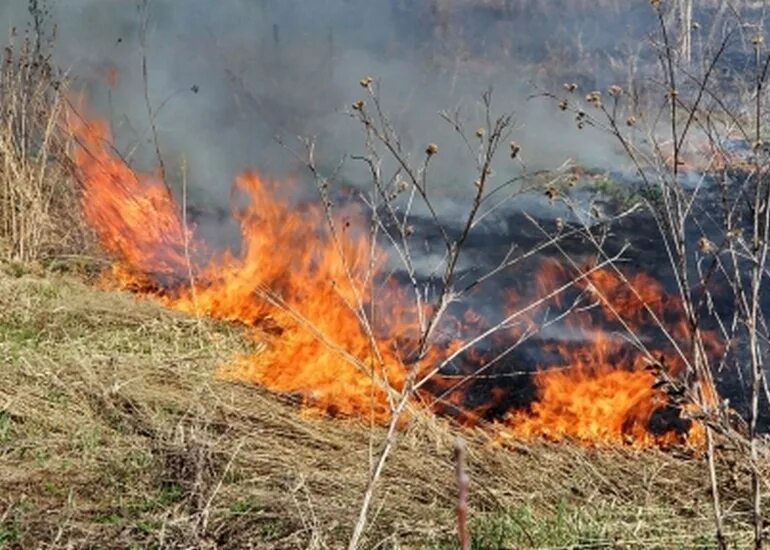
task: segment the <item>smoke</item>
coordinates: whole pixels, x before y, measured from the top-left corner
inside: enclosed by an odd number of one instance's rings
[[[333,167],[343,155],[362,152],[362,131],[344,112],[363,94],[357,82],[367,74],[381,80],[383,100],[410,150],[417,155],[429,141],[439,144],[441,155],[433,177],[443,185],[446,214],[451,218],[453,204],[469,194],[474,173],[467,153],[452,129],[438,117],[438,110],[462,108],[469,118],[469,129],[482,122],[478,100],[481,93],[491,87],[497,112],[514,111],[517,122],[513,137],[523,146],[522,156],[529,169],[553,168],[569,157],[592,166],[609,166],[616,160],[611,144],[596,133],[576,130],[574,122],[543,99],[528,99],[536,90],[532,83],[553,84],[541,72],[570,73],[556,62],[570,64],[567,54],[589,58],[597,51],[622,52],[622,44],[610,44],[611,33],[599,30],[620,16],[602,7],[544,10],[527,2],[487,2],[471,9],[470,2],[316,0],[236,0],[213,4],[206,0],[148,2],[143,49],[140,3],[123,0],[51,0],[49,22],[57,27],[56,58],[87,92],[93,108],[111,121],[119,147],[141,166],[155,164],[144,97],[142,55],[147,59],[149,92],[164,157],[171,167],[186,165],[193,199],[225,205],[232,177],[247,167],[277,177],[301,173],[296,160],[274,140],[280,135],[289,146],[299,148],[296,136],[317,138],[320,164]],[[22,26],[29,19],[25,1],[0,5],[2,27]],[[366,175],[351,162],[344,174],[354,185]],[[596,62],[601,72],[593,83],[610,74],[607,63]],[[107,85],[112,72],[118,75],[115,87]],[[637,22],[641,19],[624,14],[623,20]],[[501,173],[515,169],[502,164]]]

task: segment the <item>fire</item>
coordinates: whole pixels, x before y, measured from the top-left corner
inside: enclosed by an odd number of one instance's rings
[[[128,288],[145,288],[157,281],[162,283],[180,273],[185,264],[184,245],[191,237],[179,220],[175,203],[159,177],[150,174],[136,175],[113,149],[106,123],[102,121],[85,121],[73,115],[69,122],[79,144],[73,154],[83,191],[81,203],[86,220],[97,233],[102,246],[120,260],[114,267],[119,283]]]
[[[400,391],[412,375],[417,381],[460,344],[453,339],[432,345],[420,361],[407,361],[415,352],[417,317],[413,306],[394,282],[383,276],[384,253],[372,244],[366,226],[353,213],[345,219],[328,220],[322,207],[315,205],[293,205],[286,195],[291,182],[269,181],[250,171],[238,176],[234,187],[247,205],[234,211],[241,228],[242,245],[240,252],[210,252],[183,221],[179,208],[159,176],[132,171],[112,147],[107,124],[72,116],[69,123],[78,143],[73,155],[82,188],[82,211],[106,251],[115,259],[107,278],[110,283],[156,299],[170,308],[240,323],[254,340],[267,343],[259,352],[238,357],[221,370],[224,375],[263,386],[274,391],[299,395],[305,404],[327,413],[371,417],[384,423],[389,417],[393,401],[388,389]],[[524,407],[506,407],[506,388],[493,388],[489,402],[463,417],[468,420],[484,416],[501,403],[507,413],[492,420],[502,436],[568,438],[594,443],[666,444],[680,441],[689,433],[690,441],[697,441],[701,428],[673,414],[681,425],[655,434],[651,427],[656,416],[671,408],[666,392],[655,388],[656,377],[643,353],[629,349],[623,338],[603,330],[599,318],[613,322],[620,318],[635,329],[650,321],[651,313],[667,322],[678,306],[653,279],[639,275],[629,282],[611,271],[596,270],[576,284],[576,290],[596,293],[601,314],[577,315],[570,325],[575,332],[591,337],[554,346],[562,364],[541,368],[532,376],[536,397]],[[543,294],[553,289],[565,270],[548,262],[539,270],[538,286]],[[486,321],[470,310],[463,318],[450,320],[465,328],[486,326]],[[668,349],[661,356],[673,376],[682,368],[679,358]],[[448,401],[463,404],[462,387],[448,395]],[[449,385],[438,376],[436,384],[440,389]],[[330,221],[338,231],[324,231]]]
[[[564,365],[543,368],[534,375],[539,397],[527,409],[514,411],[507,416],[503,434],[527,438],[538,434],[556,440],[568,437],[589,442],[614,442],[619,439],[638,445],[653,444],[668,445],[676,442],[679,436],[674,429],[657,434],[651,429],[655,417],[672,413],[669,396],[656,386],[656,376],[650,364],[650,355],[666,367],[667,374],[676,375],[684,369],[681,358],[671,350],[648,350],[649,355],[630,347],[620,333],[614,335],[603,330],[604,323],[620,323],[630,328],[634,334],[643,335],[654,319],[677,318],[681,316],[681,306],[677,299],[667,295],[659,283],[645,274],[638,274],[630,278],[609,269],[601,269],[578,281],[578,286],[596,296],[600,314],[592,316],[585,314],[568,317],[569,326],[579,334],[590,334],[590,346],[583,341],[558,344],[556,350]],[[550,263],[540,272],[539,285],[545,286],[543,279],[552,283],[569,276],[561,266]],[[704,436],[702,426],[682,419],[675,413],[673,423],[687,423],[685,431],[690,444],[700,444]],[[681,338],[683,323],[675,324],[672,332]]]
[[[373,271],[361,259],[368,258],[369,238],[355,235],[352,223],[334,240],[318,232],[324,225],[323,211],[318,207],[294,208],[276,197],[281,182],[268,182],[251,172],[239,176],[235,186],[249,198],[247,209],[239,213],[244,248],[238,256],[228,253],[210,258],[201,266],[201,257],[210,256],[183,223],[173,199],[157,175],[135,173],[114,153],[106,124],[76,120],[71,124],[80,145],[73,154],[82,185],[82,206],[87,221],[95,230],[102,246],[116,258],[109,279],[118,286],[153,296],[169,307],[241,323],[252,328],[254,339],[262,339],[267,332],[278,334],[266,350],[252,356],[239,357],[224,371],[230,376],[278,391],[300,394],[306,402],[326,411],[344,414],[372,414],[381,420],[389,417],[389,402],[384,387],[401,390],[410,367],[401,362],[400,342],[387,334],[409,335],[411,318],[408,308],[399,308],[400,299],[391,289],[377,289],[391,308],[379,327],[364,326],[355,307],[367,305]]]

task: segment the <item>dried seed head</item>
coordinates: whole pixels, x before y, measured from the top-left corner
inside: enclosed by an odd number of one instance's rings
[[[752,145],[754,151],[758,151],[762,148],[764,144],[762,140],[756,140]]]
[[[565,83],[564,86],[565,90],[571,93],[577,90],[578,86],[576,83],[572,82],[568,83]]]
[[[403,191],[409,188],[409,184],[408,182],[404,180],[400,180],[397,185],[399,191]]]
[[[566,111],[568,107],[568,103],[567,100],[562,100],[559,104],[559,106],[560,110],[565,111]]]
[[[626,120],[626,125],[629,127],[633,127],[637,122],[637,120],[635,116],[629,116]]]
[[[365,88],[369,88],[373,82],[373,78],[368,76],[359,81],[360,85]]]
[[[415,231],[414,226],[410,225],[405,228],[405,232],[407,236],[410,235],[412,235],[414,232]]]
[[[758,46],[762,44],[764,40],[762,36],[758,35],[756,35],[752,37],[751,42],[754,46]]]
[[[365,104],[366,103],[362,100],[359,100],[352,104],[353,111],[354,110],[356,110],[361,111],[363,108]]]
[[[572,174],[568,177],[567,182],[570,187],[574,187],[577,183],[579,179],[577,175],[576,174]]]
[[[609,94],[613,96],[613,97],[617,97],[621,95],[623,93],[623,89],[618,85],[613,85],[609,87]]]
[[[597,108],[601,107],[601,91],[591,91],[586,97],[586,101],[590,104]]]
[[[484,128],[478,128],[475,133],[476,137],[480,139],[483,139],[485,132]]]
[[[710,240],[705,237],[701,237],[698,242],[698,247],[701,252],[705,254],[711,253],[716,250],[716,246]]]
[[[514,141],[513,140],[510,144],[511,152],[511,158],[516,158],[516,157],[520,151],[520,146]]]
[[[435,143],[430,143],[427,147],[425,152],[428,156],[432,156],[438,153],[438,147]]]

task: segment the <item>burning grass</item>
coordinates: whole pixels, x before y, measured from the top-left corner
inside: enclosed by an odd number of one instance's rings
[[[381,442],[384,430],[355,420],[325,419],[302,414],[293,404],[261,390],[217,379],[215,369],[235,351],[253,348],[236,327],[174,313],[126,294],[95,290],[75,280],[51,274],[36,275],[6,266],[0,276],[0,356],[6,358],[0,371],[0,547],[61,546],[142,546],[335,547],[344,546],[366,482],[371,441]],[[711,537],[711,508],[700,457],[680,457],[655,450],[589,449],[569,442],[493,445],[483,432],[464,431],[469,443],[472,530],[476,547],[608,547],[616,543],[632,548],[702,547]],[[451,457],[454,429],[447,421],[414,412],[384,472],[365,545],[452,548],[455,487]],[[750,540],[750,528],[744,522],[748,505],[737,496],[747,474],[727,450],[719,452],[728,537],[738,547]]]
[[[251,339],[264,339],[260,352],[236,355],[225,370],[229,377],[261,385],[275,391],[300,395],[306,405],[333,414],[368,416],[383,424],[390,420],[395,392],[401,392],[410,376],[432,392],[420,396],[433,410],[460,409],[464,419],[475,424],[485,411],[466,409],[465,398],[475,376],[488,368],[485,358],[475,359],[467,376],[469,384],[443,381],[437,365],[449,363],[463,344],[458,333],[444,332],[419,351],[416,343],[422,340],[417,318],[430,315],[430,305],[422,312],[391,279],[382,276],[385,252],[367,238],[366,223],[353,216],[333,218],[318,205],[292,206],[282,194],[290,184],[266,181],[254,173],[243,173],[234,187],[248,199],[246,208],[233,212],[241,225],[242,241],[240,253],[209,251],[185,222],[167,188],[156,174],[134,172],[114,151],[106,124],[71,112],[68,123],[77,140],[73,158],[81,184],[83,215],[114,262],[105,280],[112,285],[152,297],[174,309],[239,323],[250,328]],[[688,339],[678,302],[650,277],[636,276],[630,282],[621,275],[589,266],[573,273],[548,262],[537,272],[536,296],[507,293],[510,304],[504,315],[511,315],[506,330],[494,334],[502,350],[536,325],[535,314],[519,315],[531,309],[542,311],[549,305],[539,298],[551,295],[560,308],[564,297],[553,289],[573,287],[594,295],[603,314],[596,319],[586,315],[571,323],[573,332],[596,333],[591,342],[582,337],[577,345],[557,346],[564,363],[534,374],[537,400],[525,409],[513,410],[504,389],[481,407],[505,406],[504,432],[520,437],[578,438],[588,443],[630,443],[639,446],[703,441],[700,426],[673,414],[675,422],[654,433],[648,428],[655,413],[668,406],[668,396],[656,384],[655,368],[672,377],[682,371],[684,355],[657,351],[659,367],[649,368],[650,354],[623,351],[622,342],[601,324],[621,320],[619,329],[640,330],[644,322],[667,315],[676,319],[671,332],[682,342]],[[527,305],[529,300],[545,304],[537,309]]]
[[[387,274],[385,256],[366,220],[332,209],[326,182],[319,182],[322,203],[298,205],[287,198],[286,185],[245,171],[234,184],[248,204],[233,211],[243,233],[239,252],[210,250],[188,224],[164,180],[165,171],[137,173],[119,156],[104,122],[84,120],[64,104],[47,71],[47,60],[27,44],[18,57],[9,52],[2,92],[12,103],[3,132],[3,235],[9,258],[27,261],[46,256],[60,228],[79,228],[66,153],[73,161],[83,216],[113,261],[102,282],[154,300],[132,303],[125,295],[91,290],[65,279],[3,276],[2,350],[10,359],[0,395],[0,459],[4,464],[0,544],[115,545],[336,547],[349,539],[356,548],[362,528],[369,546],[444,547],[452,539],[454,496],[450,450],[453,430],[462,429],[470,442],[474,539],[478,547],[630,546],[699,547],[711,538],[711,500],[700,462],[706,426],[687,418],[699,406],[715,406],[715,387],[695,385],[698,397],[686,396],[691,357],[718,356],[724,348],[708,329],[685,323],[683,302],[647,276],[622,272],[611,259],[579,265],[567,254],[535,272],[535,296],[507,289],[507,304],[489,349],[478,350],[468,328],[485,332],[491,323],[469,310],[455,332],[437,322],[453,299],[456,260],[467,233],[453,241],[445,234],[449,260],[440,299],[429,303],[404,299],[410,289]],[[492,354],[540,328],[534,316],[553,306],[565,315],[560,340],[543,340],[555,362],[530,361],[527,381],[483,387]],[[723,441],[715,469],[709,445],[709,468],[718,472],[725,536],[738,546],[750,541],[749,506],[739,495],[750,465],[766,470],[752,443],[752,461],[742,463]],[[487,129],[489,163],[511,118],[504,116]],[[41,109],[31,133],[18,121],[37,105]],[[368,132],[373,127],[363,100],[353,106]],[[476,185],[479,205],[489,169],[483,164]],[[465,427],[432,416],[433,411],[449,413]],[[529,383],[527,403],[511,398]],[[309,409],[343,417],[335,421],[307,413]],[[403,186],[426,193],[415,176]],[[432,143],[425,151],[429,160],[440,153]],[[377,105],[370,79],[362,84]],[[687,348],[697,331],[699,350]],[[348,531],[358,511],[359,520],[351,538]]]

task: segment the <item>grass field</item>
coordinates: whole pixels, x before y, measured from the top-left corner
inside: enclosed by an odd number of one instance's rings
[[[170,547],[337,548],[346,544],[366,482],[370,458],[384,434],[361,420],[322,418],[299,408],[290,398],[218,378],[216,368],[247,344],[237,328],[179,315],[127,294],[98,290],[73,276],[4,264],[0,274],[0,548],[151,548]],[[702,459],[687,453],[583,448],[575,445],[543,443],[492,445],[481,432],[464,432],[469,448],[472,529],[475,548],[711,548],[710,502]],[[451,448],[457,430],[443,420],[416,414],[404,430],[378,490],[366,545],[381,548],[453,548],[455,493]],[[723,451],[721,466],[729,539],[737,548],[751,541],[743,513],[748,505],[731,495],[744,487],[746,473],[731,465],[729,453]]]

